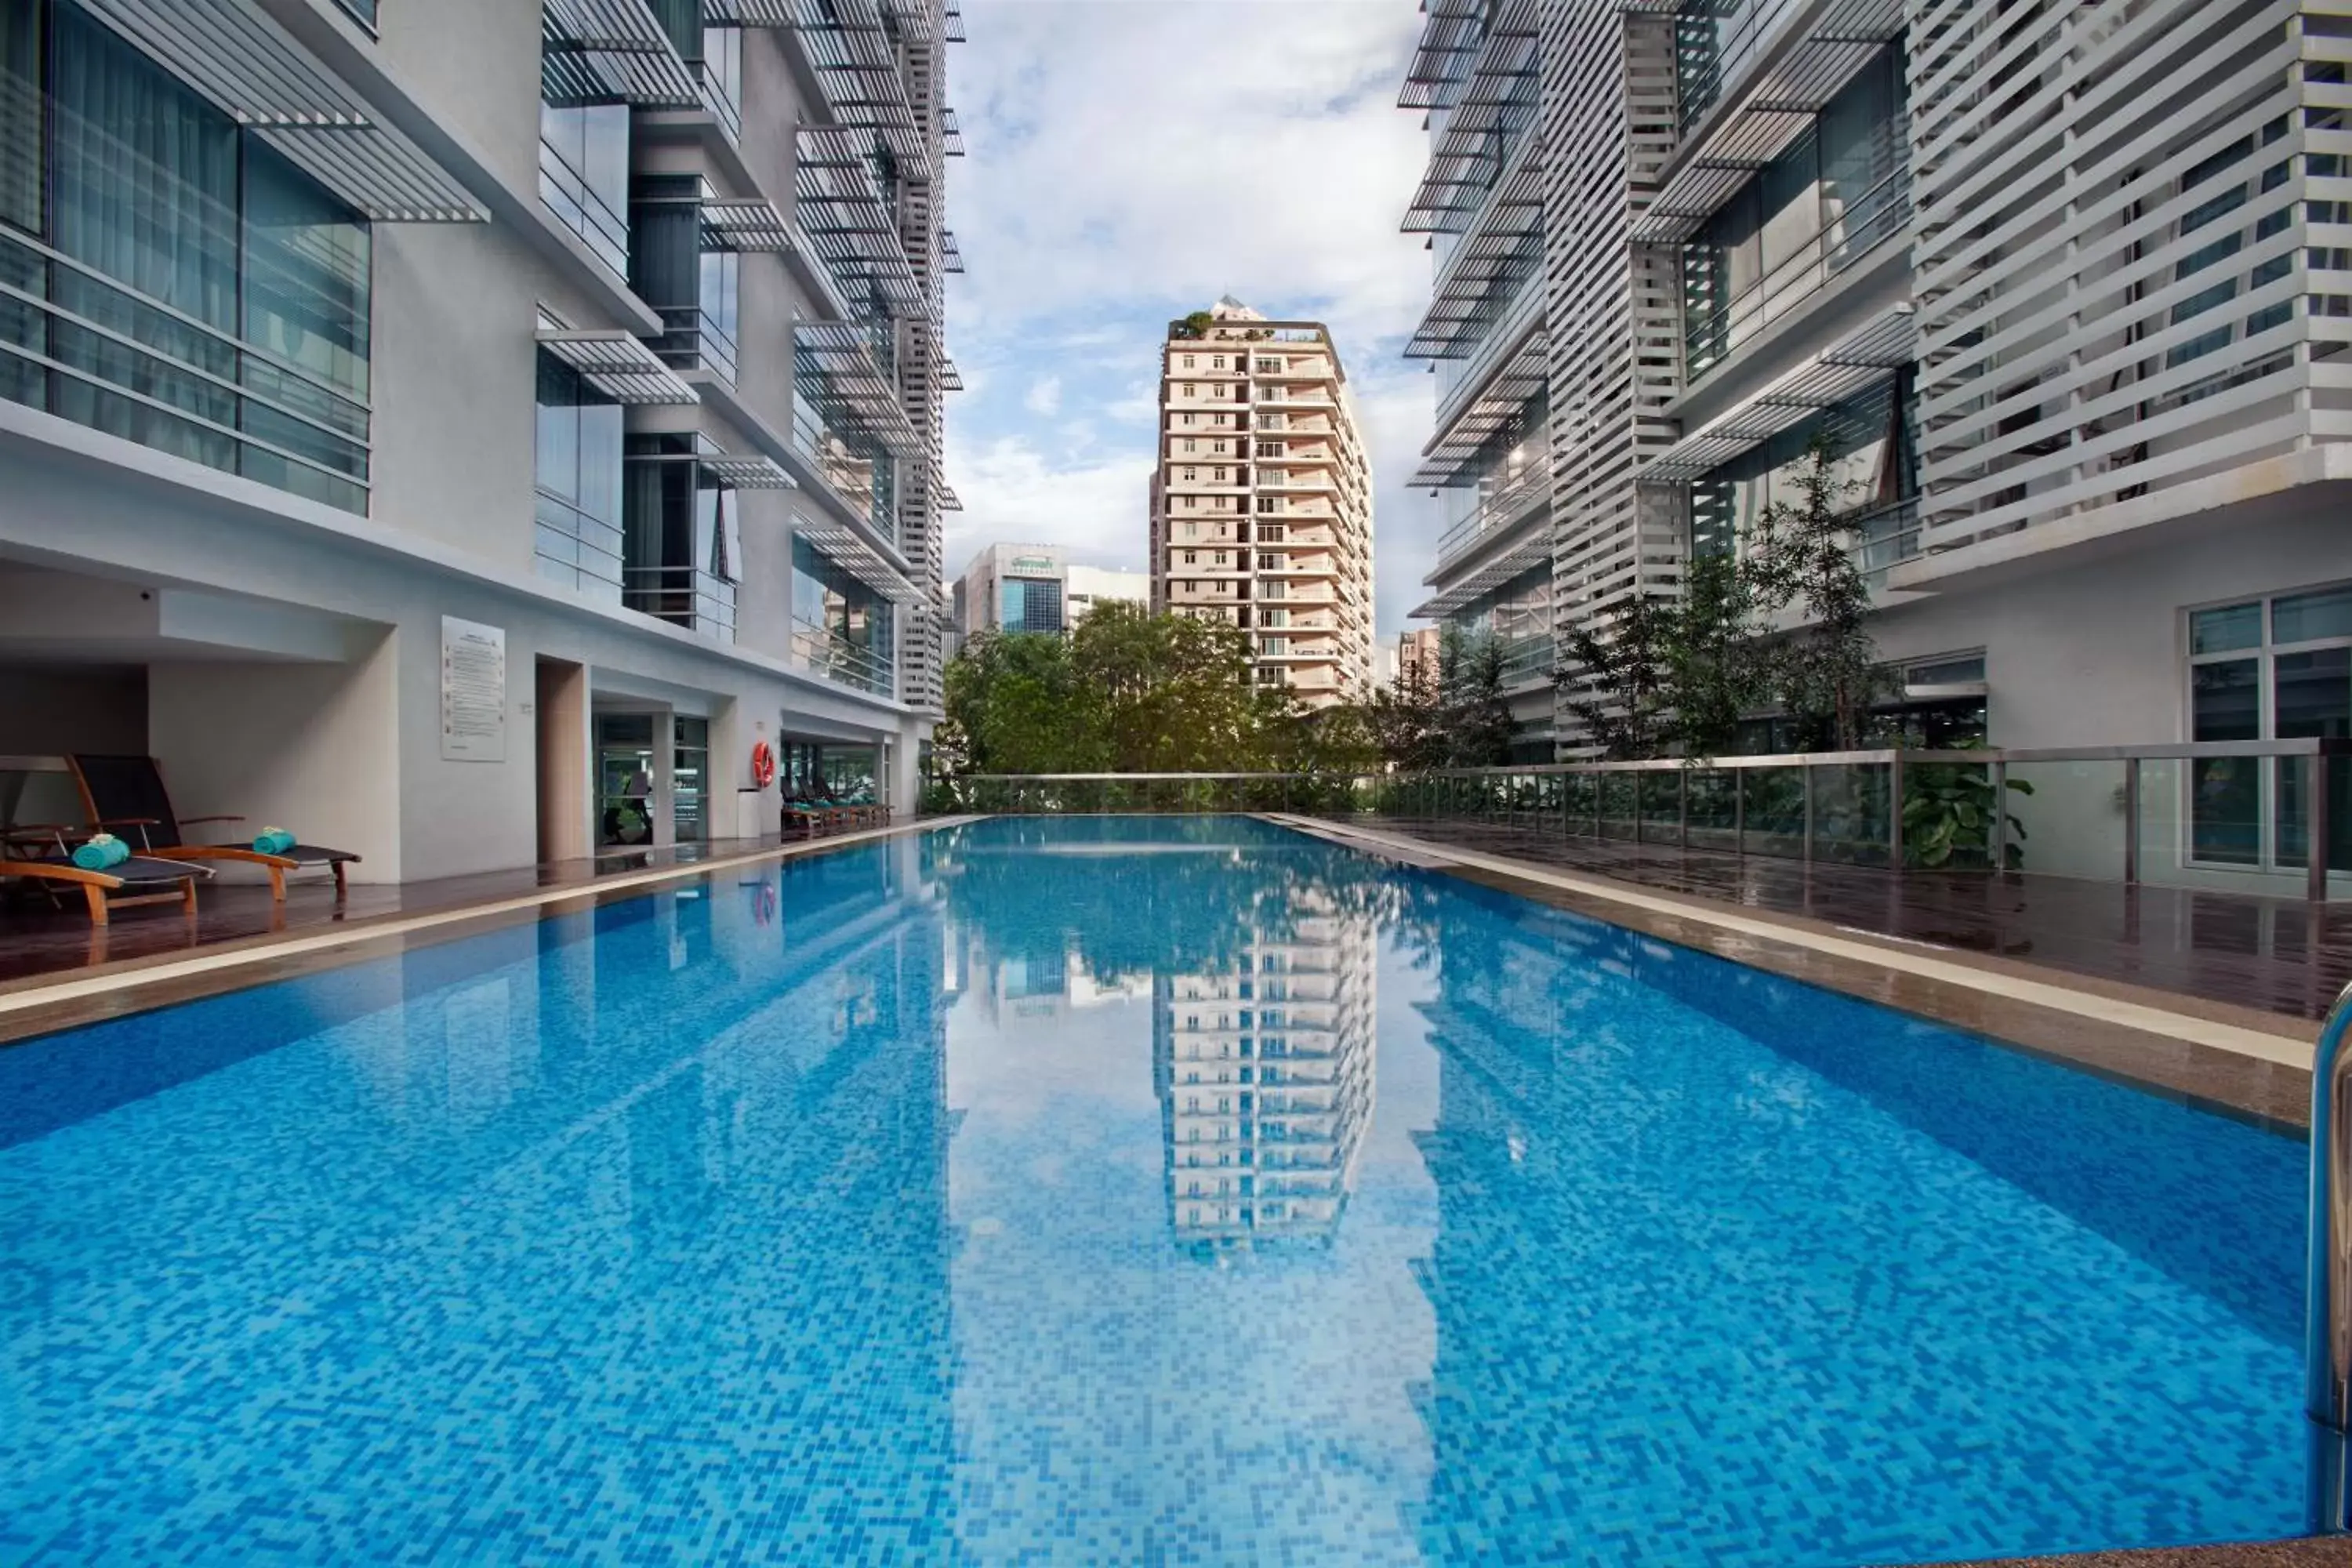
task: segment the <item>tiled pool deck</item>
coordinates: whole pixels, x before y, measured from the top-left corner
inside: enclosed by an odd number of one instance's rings
[[[1999,1037],[2040,1054],[2276,1125],[2305,1121],[2312,1020],[2352,968],[2352,910],[2313,916],[2296,905],[2059,884],[2057,879],[1921,877],[1768,862],[1559,837],[1496,822],[1385,819],[1329,823],[1278,816],[1292,826],[1748,963]],[[577,863],[397,888],[356,888],[340,907],[328,888],[299,886],[274,910],[264,889],[212,889],[198,921],[128,916],[97,938],[73,920],[0,913],[0,1041],[336,964],[409,942],[436,942],[619,897],[717,867],[824,851],[879,835],[863,833],[810,844],[740,840],[612,863]],[[2352,1562],[2352,1542],[2315,1541],[2053,1559],[2093,1568],[2293,1568]],[[882,835],[923,831],[950,818],[879,830]]]

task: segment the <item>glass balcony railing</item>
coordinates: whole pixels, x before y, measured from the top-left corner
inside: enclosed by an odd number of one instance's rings
[[[1735,291],[1718,292],[1706,247],[1685,246],[1684,330],[1686,376],[1695,383],[1717,367],[1765,327],[1788,313],[1880,245],[1904,232],[1911,212],[1908,159],[1898,133],[1892,170],[1853,199],[1836,204],[1824,200],[1822,224],[1774,265]]]
[[[720,642],[733,643],[736,630],[736,591],[733,584],[691,566],[633,565],[624,568],[624,605]]]
[[[627,218],[608,205],[557,149],[541,141],[539,148],[541,199],[552,214],[616,274],[625,277],[628,271],[630,234]]]
[[[362,516],[369,510],[371,412],[367,405],[232,335],[129,288],[36,240],[15,234],[0,236],[0,397]]]
[[[735,338],[715,316],[697,306],[659,308],[664,331],[652,345],[666,362],[680,369],[708,369],[732,385],[736,380],[738,346]]]
[[[887,697],[895,691],[895,670],[889,658],[854,642],[830,627],[795,616],[791,626],[791,659],[796,665],[832,681]]]
[[[1865,513],[1854,521],[1852,552],[1856,565],[1874,590],[1883,590],[1890,567],[1920,554],[1920,526],[1916,498],[1911,498]]]
[[[1524,516],[1538,499],[1549,497],[1553,472],[1548,453],[1524,458],[1520,468],[1499,486],[1489,491],[1470,514],[1446,531],[1438,542],[1436,566],[1441,572],[1459,561],[1485,539]]]

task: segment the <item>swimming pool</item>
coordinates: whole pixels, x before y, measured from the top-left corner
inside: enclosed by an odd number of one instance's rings
[[[658,1561],[1798,1564],[1914,1561],[2294,1533],[2302,1522],[2299,1310],[2303,1146],[2286,1138],[1693,952],[1243,818],[998,819],[751,870],[0,1050],[0,1560],[66,1563]]]

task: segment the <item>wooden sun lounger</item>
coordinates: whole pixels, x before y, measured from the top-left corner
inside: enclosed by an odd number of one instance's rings
[[[71,887],[80,889],[92,925],[108,925],[112,909],[165,902],[178,903],[188,916],[196,913],[196,880],[213,875],[209,868],[180,861],[136,855],[103,871],[91,871],[72,864],[67,846],[69,836],[87,834],[85,829],[28,825],[0,840],[0,879],[22,879],[39,882],[53,891]],[[49,844],[57,846],[54,854],[43,852]]]

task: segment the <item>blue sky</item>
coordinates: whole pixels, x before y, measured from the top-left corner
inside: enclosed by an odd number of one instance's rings
[[[971,156],[949,163],[949,216],[970,270],[950,283],[947,342],[968,390],[949,395],[947,472],[967,510],[948,515],[947,569],[958,574],[975,550],[999,541],[1058,542],[1093,564],[1141,568],[1145,552],[1158,348],[1167,322],[1228,292],[1270,315],[1329,322],[1357,400],[1375,471],[1375,543],[1380,631],[1391,634],[1419,600],[1435,535],[1433,502],[1402,487],[1429,433],[1434,385],[1424,366],[1398,357],[1426,301],[1429,255],[1397,226],[1424,161],[1418,115],[1393,107],[1419,21],[1417,0],[963,0],[971,41],[950,47],[949,100],[957,106]]]

